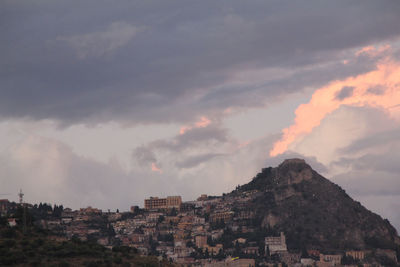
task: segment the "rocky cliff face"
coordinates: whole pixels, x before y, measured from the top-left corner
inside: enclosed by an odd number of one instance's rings
[[[240,194],[247,191],[258,191],[257,197],[249,204],[249,208],[255,211],[261,224],[260,227],[286,232],[288,247],[294,249],[307,248],[323,249],[333,251],[351,249],[386,248],[395,249],[400,245],[400,239],[395,229],[388,221],[383,219],[378,215],[368,210],[359,203],[348,196],[345,191],[316,172],[303,159],[291,159],[285,161],[276,168],[265,168],[249,183],[241,186],[230,194]]]

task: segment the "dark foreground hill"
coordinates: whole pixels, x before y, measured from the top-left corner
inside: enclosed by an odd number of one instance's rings
[[[125,246],[115,247],[111,250],[94,242],[88,242],[73,238],[72,240],[58,240],[47,232],[33,227],[29,227],[24,235],[20,227],[8,227],[3,220],[0,224],[0,266],[54,266],[56,267],[81,266],[174,266],[166,261],[159,262],[157,258],[153,256],[140,256],[134,249]]]
[[[363,207],[359,202],[355,201],[341,188],[320,175],[301,159],[291,159],[285,161],[276,168],[265,168],[249,183],[238,187],[231,195],[242,194],[249,191],[258,191],[257,197],[253,199],[248,208],[254,211],[262,227],[273,229],[277,232],[281,231],[285,232],[289,249],[319,249],[323,251],[342,251],[350,249],[372,249],[376,248],[398,250],[400,239],[394,227],[385,219]]]

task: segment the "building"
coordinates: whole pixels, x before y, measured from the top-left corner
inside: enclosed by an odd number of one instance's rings
[[[221,251],[219,250],[223,250],[223,245],[221,244],[217,244],[214,246],[205,245],[203,248],[203,252],[209,251],[208,252],[209,254],[216,255]]]
[[[233,212],[231,211],[224,211],[222,212],[216,212],[211,214],[210,217],[210,221],[215,223],[218,222],[222,221],[226,223],[228,221],[233,217]]]
[[[239,239],[234,239],[236,240],[232,241],[235,246],[237,242],[238,243],[242,244],[246,243],[246,239],[244,238],[237,238]]]
[[[182,201],[181,196],[169,196],[166,198],[167,202],[167,208],[174,208],[179,209],[182,203]]]
[[[201,196],[197,198],[197,201],[205,201],[209,198],[208,197],[206,194],[202,194]]]
[[[328,262],[332,264],[333,266],[342,264],[341,263],[342,255],[330,255],[320,254],[320,262]]]
[[[219,261],[213,260],[212,261],[202,260],[201,265],[201,266],[208,267],[255,267],[255,260],[253,259],[247,259],[231,258],[227,258],[227,259],[223,261]]]
[[[150,197],[149,199],[145,199],[144,203],[145,205],[145,209],[149,210],[154,209],[162,209],[166,208],[167,203],[166,198]]]
[[[254,267],[255,265],[255,260],[253,259],[237,259],[232,261],[232,260],[227,262],[227,266],[232,267]]]
[[[10,227],[14,227],[17,226],[17,223],[15,218],[8,218],[7,222],[8,220],[8,224]]]
[[[269,250],[269,255],[278,254],[276,253],[286,252],[287,250],[286,242],[284,233],[282,232],[281,232],[279,237],[266,237],[265,240],[265,254],[266,252],[266,255]]]
[[[81,208],[80,211],[81,214],[102,214],[102,210],[101,209],[93,208],[90,206],[86,207],[88,208]]]
[[[149,199],[145,199],[144,202],[145,208],[146,210],[161,209],[170,209],[174,208],[179,209],[182,203],[182,201],[181,196],[169,196],[166,198],[150,197]]]
[[[195,237],[195,241],[196,247],[201,248],[202,248],[207,245],[207,236],[203,235],[199,235]]]
[[[318,250],[307,250],[307,252],[310,257],[314,257],[319,259],[320,255],[320,251]]]
[[[243,254],[244,253],[247,254],[259,255],[259,248],[257,247],[246,247],[242,249]]]
[[[313,259],[309,258],[301,258],[300,262],[302,266],[314,266],[315,261]]]
[[[180,212],[191,212],[191,211],[195,210],[195,205],[192,203],[185,202],[181,204],[180,207]]]
[[[365,251],[346,251],[346,256],[351,257],[354,259],[363,260],[365,257]]]
[[[130,211],[133,213],[137,213],[139,210],[139,206],[133,205],[135,206],[131,206],[130,208]]]

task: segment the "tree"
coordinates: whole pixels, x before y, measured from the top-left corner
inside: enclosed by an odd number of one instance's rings
[[[221,248],[215,258],[219,260],[221,260],[225,258],[225,256],[222,249]]]
[[[169,216],[176,216],[178,213],[176,208],[175,207],[171,209],[169,213]]]
[[[191,241],[193,240],[189,240],[186,244],[187,247],[194,247],[195,246],[193,242]]]
[[[210,257],[209,252],[207,247],[204,254],[205,258],[209,258]]]

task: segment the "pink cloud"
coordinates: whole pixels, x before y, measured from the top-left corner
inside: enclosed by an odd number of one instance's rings
[[[190,130],[196,128],[202,128],[207,127],[210,123],[211,125],[211,120],[208,118],[204,116],[201,116],[199,120],[193,124],[191,125],[183,126],[181,127],[179,132],[181,135]]]
[[[356,56],[361,56],[359,55],[365,54],[371,57],[375,57],[379,55],[381,55],[389,50],[390,50],[391,46],[389,45],[383,45],[379,47],[369,46],[367,46],[362,48],[355,53]]]
[[[157,172],[162,173],[162,170],[157,166],[155,162],[154,161],[151,165],[151,169],[153,172]]]
[[[400,63],[389,58],[385,58],[378,63],[375,70],[353,77],[334,81],[315,91],[308,103],[300,105],[295,112],[296,115],[294,124],[284,129],[282,138],[276,142],[270,152],[270,156],[275,156],[285,152],[290,144],[308,134],[317,126],[319,125],[322,119],[342,105],[361,106],[368,106],[382,108],[392,117],[397,117],[400,115],[398,106],[400,103]],[[366,47],[359,51],[362,53],[370,53],[377,50],[383,52],[387,49]],[[379,94],[373,93],[373,88],[382,88]]]

